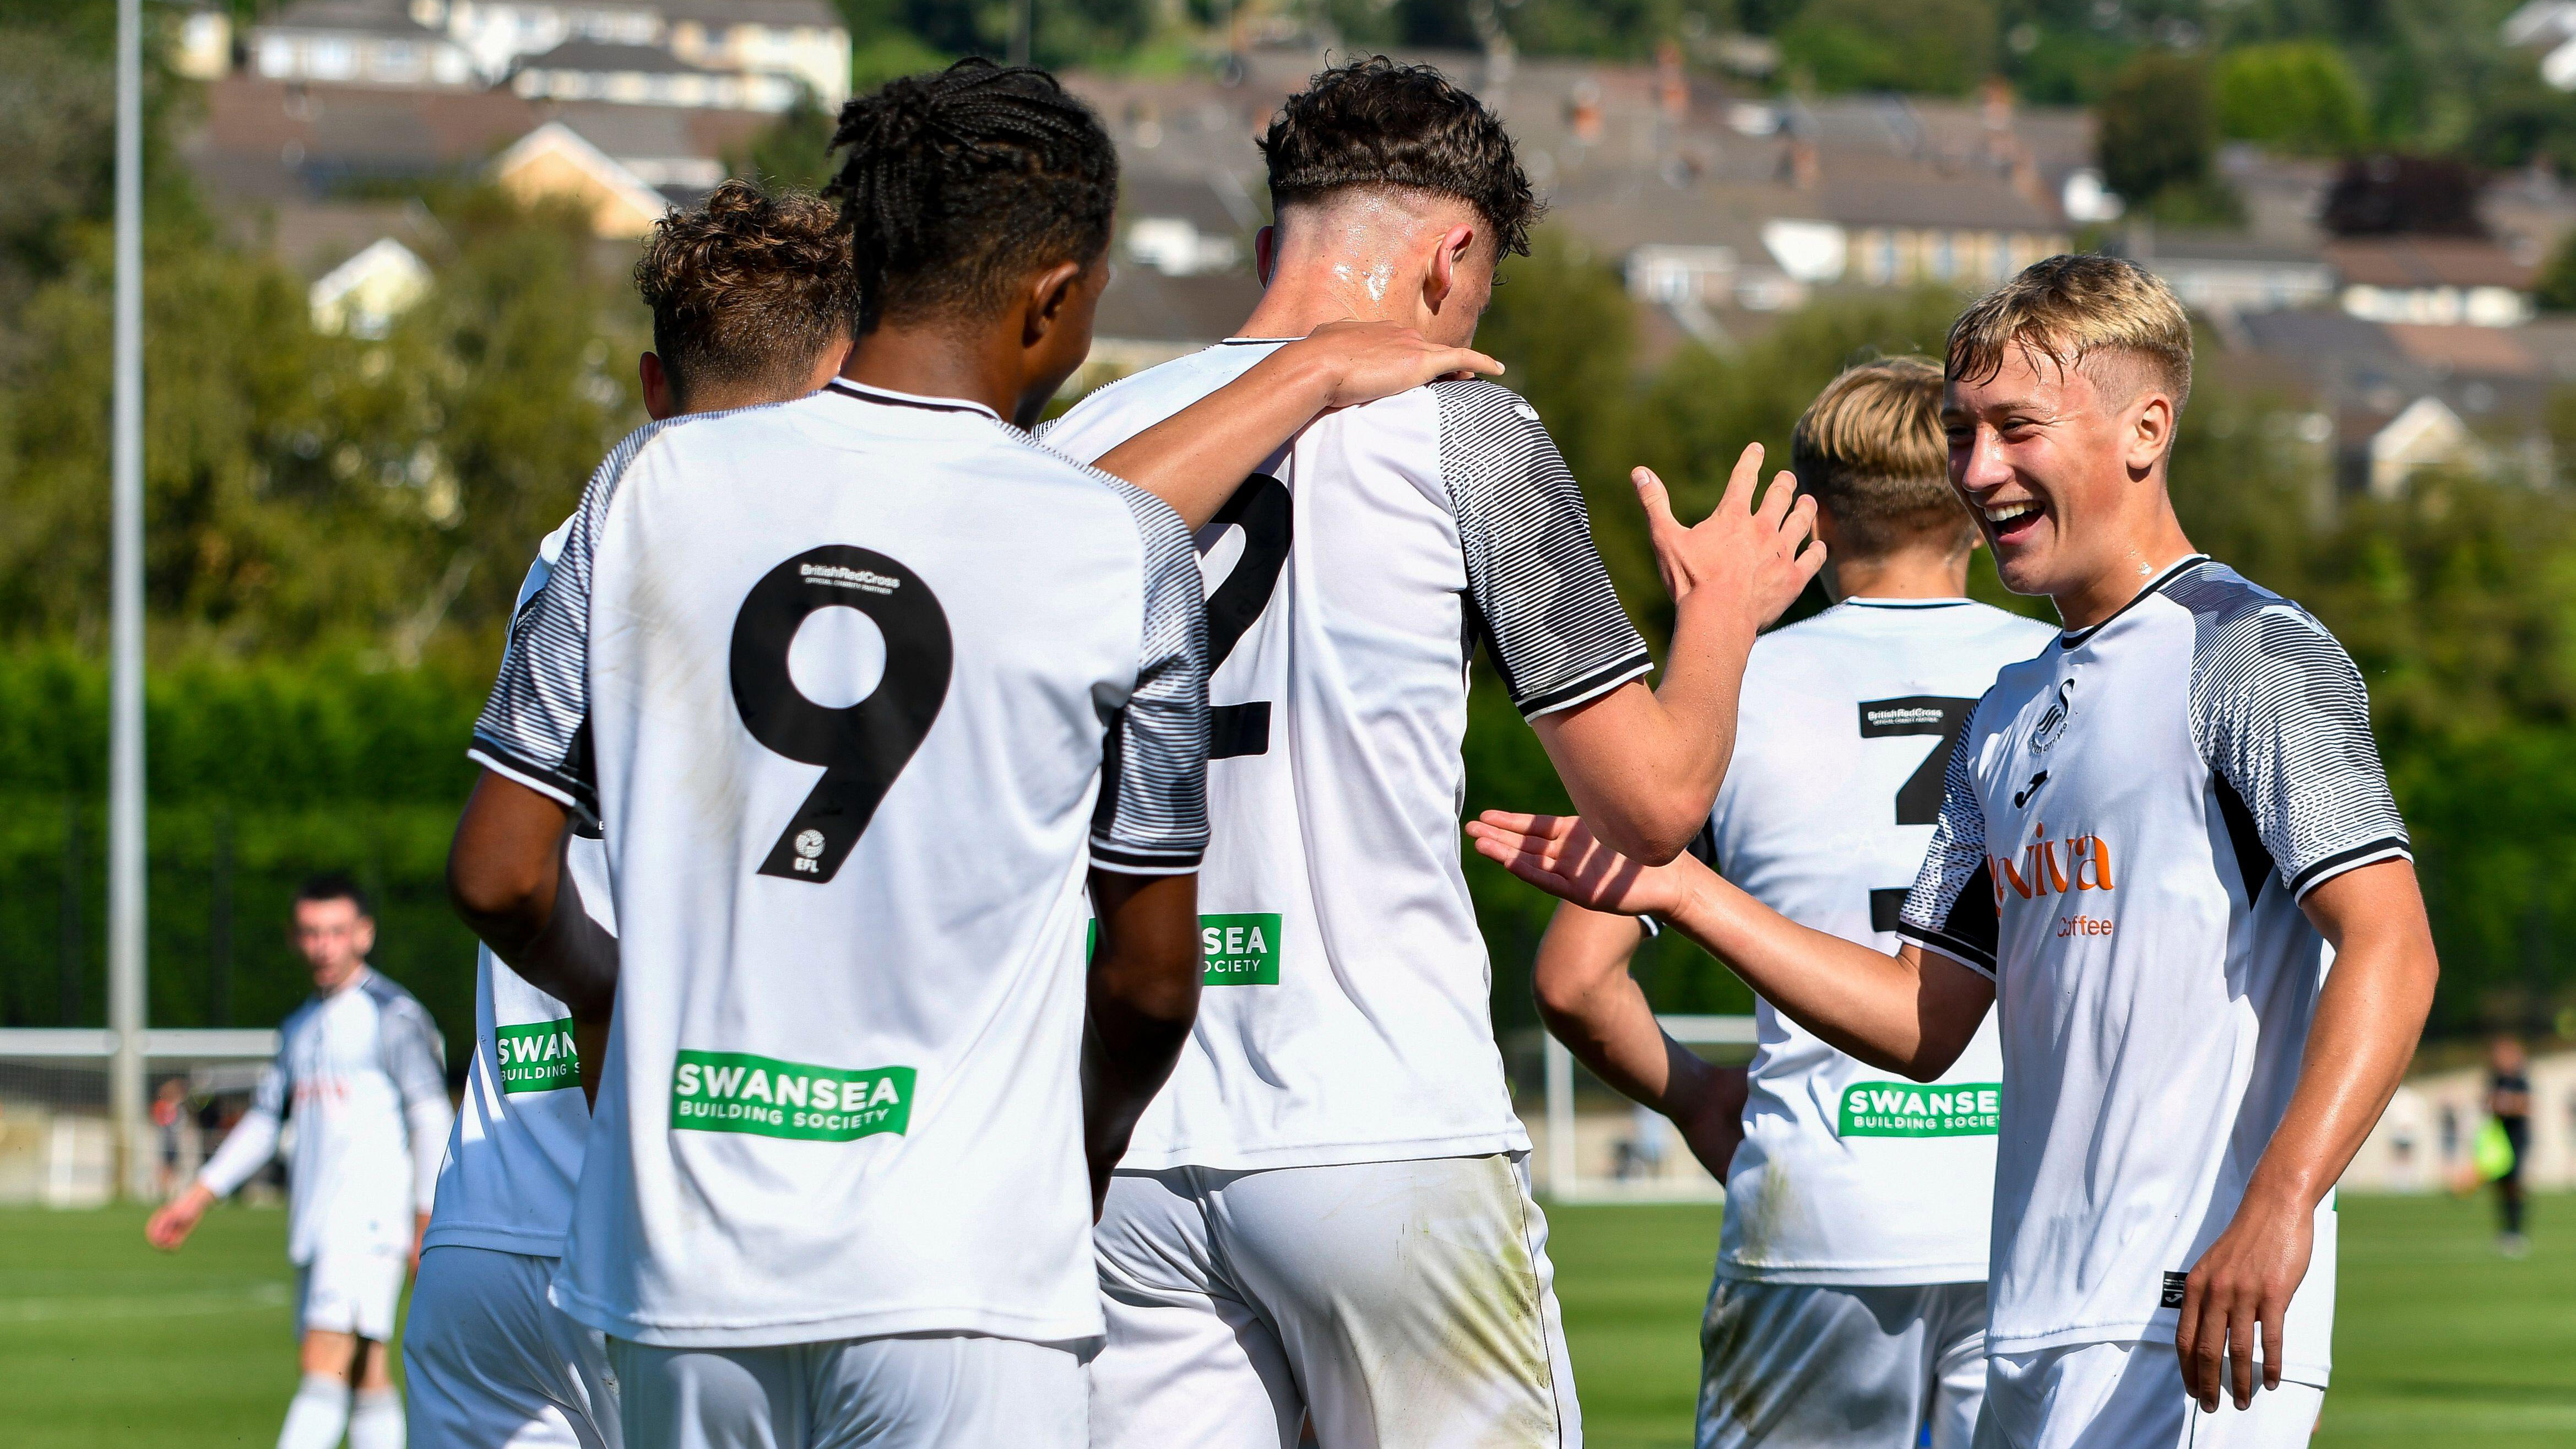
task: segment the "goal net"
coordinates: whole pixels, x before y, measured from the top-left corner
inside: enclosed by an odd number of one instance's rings
[[[1545,1112],[1534,1138],[1538,1190],[1559,1202],[1722,1202],[1724,1189],[1692,1156],[1671,1124],[1657,1114],[1635,1106],[1583,1068],[1564,1045],[1550,1036],[1543,1043]],[[1747,1060],[1757,1039],[1755,1018],[1748,1015],[1663,1015],[1656,1018],[1667,1034],[1700,1054],[1731,1065]]]
[[[114,1197],[114,1133],[109,1111],[109,1067],[116,1040],[105,1029],[0,1029],[0,1203],[76,1207],[101,1205]],[[133,1190],[157,1198],[187,1179],[243,1111],[264,1065],[277,1051],[274,1030],[159,1030],[146,1033],[146,1120]]]

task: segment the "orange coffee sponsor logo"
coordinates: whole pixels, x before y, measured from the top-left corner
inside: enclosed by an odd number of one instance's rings
[[[2067,895],[2090,890],[2112,891],[2116,888],[2112,849],[2104,838],[2087,832],[2056,839],[2047,838],[2043,822],[2016,857],[1990,856],[1990,871],[1998,907],[2005,901],[2007,891],[2024,900],[2051,895]]]

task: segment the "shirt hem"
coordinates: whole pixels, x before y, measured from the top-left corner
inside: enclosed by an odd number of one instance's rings
[[[2175,1338],[2175,1325],[2171,1318],[2160,1314],[2157,1318],[2062,1329],[2041,1334],[1999,1335],[1989,1326],[1985,1352],[1990,1356],[2020,1355],[2104,1343],[2139,1342],[2170,1345]],[[2283,1363],[2282,1376],[2284,1380],[2321,1388],[2328,1387],[2332,1362],[2293,1357]]]
[[[1953,960],[1990,980],[1998,979],[1994,960],[1946,933],[1930,930],[1901,921],[1893,932],[1901,940]]]
[[[505,1228],[470,1225],[440,1226],[434,1222],[422,1239],[422,1247],[459,1246],[553,1259],[562,1257],[563,1233],[536,1233]]]
[[[1983,1261],[1896,1265],[1865,1268],[1802,1267],[1786,1268],[1755,1267],[1719,1259],[1717,1275],[1735,1280],[1796,1286],[1855,1287],[1933,1286],[1972,1283],[1982,1286],[1989,1281],[1988,1265]]]
[[[558,773],[548,771],[508,754],[489,742],[478,738],[466,753],[468,759],[482,766],[577,812],[595,812],[595,803],[582,798],[580,789]]]
[[[1185,1167],[1232,1171],[1404,1161],[1526,1152],[1532,1150],[1525,1131],[1516,1130],[1473,1135],[1257,1148],[1176,1147],[1159,1151],[1131,1149],[1118,1165],[1120,1171],[1156,1171]]]
[[[2410,841],[2397,837],[2384,837],[2334,854],[2309,866],[2291,884],[2294,901],[2302,900],[2319,886],[2340,875],[2365,866],[2393,859],[2413,860]]]
[[[784,1321],[714,1324],[656,1322],[590,1301],[567,1289],[559,1279],[548,1291],[549,1300],[569,1317],[606,1335],[647,1346],[670,1348],[742,1348],[773,1347],[921,1333],[960,1333],[1074,1347],[1077,1351],[1098,1346],[1105,1336],[1105,1326],[1096,1315],[1086,1321],[1018,1315],[995,1310],[957,1306],[927,1306]]]

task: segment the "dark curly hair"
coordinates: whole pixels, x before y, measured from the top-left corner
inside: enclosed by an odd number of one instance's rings
[[[1359,187],[1408,188],[1449,196],[1471,204],[1491,228],[1497,255],[1528,255],[1528,231],[1544,211],[1516,158],[1512,140],[1493,111],[1431,66],[1402,63],[1377,55],[1328,68],[1312,77],[1308,89],[1288,98],[1259,144],[1267,160],[1273,208],[1318,199],[1336,190]]]
[[[838,201],[860,277],[857,333],[864,337],[882,321],[960,313],[983,314],[1000,305],[1006,285],[1031,269],[1070,259],[1089,265],[1107,251],[1115,205],[1118,164],[1114,145],[1095,114],[1044,71],[970,58],[939,72],[898,79],[844,106],[831,145],[847,154],[824,194]]]
[[[846,236],[831,206],[809,191],[769,191],[744,180],[727,180],[694,209],[671,212],[657,223],[636,266],[635,283],[653,314],[653,340],[680,403],[709,387],[787,390],[806,379],[825,350],[847,343],[855,309],[856,280]]]

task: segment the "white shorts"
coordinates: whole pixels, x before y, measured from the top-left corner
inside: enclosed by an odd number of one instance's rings
[[[393,1339],[398,1303],[408,1268],[408,1254],[400,1251],[324,1250],[297,1268],[295,1331],[299,1340],[307,1333],[318,1331],[340,1332],[381,1343]]]
[[[2249,1409],[2240,1413],[2225,1393],[2215,1414],[2204,1414],[2186,1394],[2172,1343],[2138,1341],[2079,1345],[2033,1353],[1990,1356],[1986,1404],[1975,1441],[1976,1449],[2068,1449],[2116,1446],[2120,1449],[2305,1449],[2318,1421],[2324,1389],[2284,1379],[2277,1389],[2257,1389]]]
[[[1238,1172],[1193,1168],[1115,1174],[1096,1238],[1109,1334],[1092,1367],[1091,1443],[1099,1449],[1293,1449],[1309,1413],[1317,1440],[1333,1449],[1577,1449],[1581,1422],[1545,1249],[1546,1227],[1517,1158],[1492,1155]]]
[[[981,1449],[1084,1449],[1086,1393],[1082,1361],[1072,1347],[973,1335],[909,1335],[779,1347],[699,1349],[657,1347],[611,1338],[608,1349],[619,1383],[627,1449]]]
[[[1988,1374],[1984,1345],[1987,1293],[1984,1283],[1858,1287],[1768,1283],[1719,1275],[1712,1288],[1702,1328],[1703,1371],[1697,1425],[1696,1449],[1914,1449],[1927,1422],[1933,1449],[1970,1449]]]
[[[408,1435],[412,1449],[620,1449],[615,1382],[608,1370],[603,1337],[555,1309],[545,1295],[558,1260],[461,1245],[441,1245],[424,1252],[403,1344]]]

